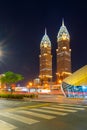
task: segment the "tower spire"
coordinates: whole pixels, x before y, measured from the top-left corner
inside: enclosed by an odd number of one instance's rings
[[[45,31],[44,37],[43,35],[41,42],[41,46],[45,45],[43,44],[45,43],[49,44],[47,45],[51,47],[51,42],[47,34],[47,30],[46,27],[44,31]]]
[[[62,36],[65,35],[66,35],[67,40],[71,40],[70,39],[69,33],[65,25],[64,24],[64,19],[62,17],[62,24],[60,28],[58,33],[57,38],[58,41],[62,40]]]
[[[47,30],[45,26],[45,35],[47,35]]]
[[[62,26],[64,26],[64,18],[62,18]]]

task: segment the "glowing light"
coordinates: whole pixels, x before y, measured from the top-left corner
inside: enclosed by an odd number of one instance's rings
[[[66,47],[63,47],[64,50],[66,50]]]
[[[60,80],[58,80],[58,83],[62,83],[62,81]]]
[[[87,86],[82,86],[83,89],[87,89]]]
[[[66,40],[67,39],[66,35],[62,35],[63,40]]]
[[[47,44],[44,44],[44,47],[47,47]]]
[[[29,82],[29,86],[32,86],[34,84],[31,82]]]
[[[44,53],[44,56],[48,54],[46,53]]]

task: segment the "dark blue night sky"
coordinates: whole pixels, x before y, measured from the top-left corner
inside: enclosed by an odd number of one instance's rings
[[[83,3],[77,0],[77,1],[67,1],[62,0],[61,2],[57,0],[58,1],[53,1],[47,0],[41,1],[31,0],[33,1],[27,0],[16,0],[9,0],[7,1],[0,1],[0,48],[3,52],[3,56],[0,57],[0,73],[3,73],[7,71],[11,71],[22,74],[25,78],[24,84],[25,83],[26,83],[34,78],[38,77],[39,73],[39,62],[40,46],[40,42],[44,34],[45,26],[47,29],[47,33],[51,41],[52,45],[53,65],[53,72],[54,78],[55,80],[56,66],[56,58],[57,38],[57,34],[61,25],[62,19],[63,18],[64,18],[65,24],[69,32],[71,38],[71,42],[70,44],[72,51],[72,72],[73,72],[86,64],[87,64],[87,12],[87,7],[86,3]]]

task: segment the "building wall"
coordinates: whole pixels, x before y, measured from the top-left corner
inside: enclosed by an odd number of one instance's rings
[[[65,26],[66,25],[62,25],[58,33],[57,41],[58,47],[56,50],[57,56],[57,74],[56,72],[57,76],[57,81],[62,80],[71,74],[71,55],[70,42],[70,38],[67,30]]]
[[[42,84],[49,84],[52,80],[52,60],[51,47],[51,43],[48,36],[46,32],[45,33],[45,34],[42,39],[40,46],[40,53],[39,57],[40,65],[40,72],[39,77],[41,81]]]

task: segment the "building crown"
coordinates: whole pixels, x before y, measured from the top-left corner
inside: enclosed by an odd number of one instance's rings
[[[43,46],[47,47],[46,46],[52,47],[51,46],[51,42],[47,34],[47,31],[45,27],[45,33],[43,37],[42,38],[40,46],[42,47]]]
[[[62,20],[62,25],[59,30],[57,37],[57,41],[66,40],[70,40],[70,36],[68,31],[65,25],[64,24],[64,20]]]

